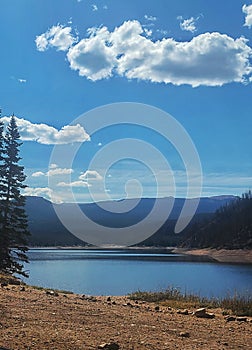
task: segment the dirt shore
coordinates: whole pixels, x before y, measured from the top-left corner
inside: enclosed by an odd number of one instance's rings
[[[188,315],[178,314],[176,309],[161,305],[156,311],[156,304],[131,301],[126,297],[85,297],[80,295],[49,292],[44,290],[38,290],[28,286],[9,285],[0,287],[0,348],[15,350],[85,350],[98,349],[99,344],[115,342],[121,350],[160,350],[181,349],[185,350],[200,349],[212,350],[229,349],[252,349],[252,325],[251,318],[244,321],[236,320],[228,322],[222,314],[222,310],[211,310],[215,315],[213,319],[198,318],[189,311]]]
[[[175,253],[179,253],[188,255],[201,256],[206,256],[215,260],[219,262],[228,263],[239,263],[252,264],[252,250],[243,250],[241,249],[237,250],[215,249],[192,249],[176,248],[172,251]]]

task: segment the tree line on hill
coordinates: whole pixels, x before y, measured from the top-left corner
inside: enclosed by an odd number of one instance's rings
[[[185,233],[184,239],[181,245],[184,247],[197,248],[210,248],[243,249],[252,249],[252,194],[250,190],[241,196],[232,201],[228,204],[218,209],[213,216],[205,220],[194,223]]]
[[[21,143],[17,125],[13,115],[4,133],[4,125],[0,119],[0,271],[11,274],[16,273],[26,276],[24,269],[23,263],[28,261],[26,253],[28,249],[27,246],[27,238],[29,234],[28,229],[27,218],[25,210],[25,197],[21,195],[21,191],[25,187],[24,182],[26,177],[24,173],[24,167],[19,164],[21,158],[19,155]]]

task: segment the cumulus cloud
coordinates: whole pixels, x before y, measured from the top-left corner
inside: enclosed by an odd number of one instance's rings
[[[61,197],[50,188],[46,187],[35,187],[37,188],[32,187],[28,187],[23,190],[23,195],[26,196],[30,196],[43,197],[55,203],[62,203],[63,201]]]
[[[107,27],[93,28],[88,31],[87,36],[76,44],[71,46],[67,53],[67,58],[72,69],[78,71],[79,75],[94,81],[111,77],[116,74],[132,79],[144,80],[159,83],[170,83],[176,85],[188,84],[194,87],[202,85],[209,86],[221,86],[226,83],[235,82],[243,83],[248,80],[252,70],[250,62],[252,50],[248,45],[246,39],[242,37],[235,39],[225,34],[221,34],[217,32],[200,34],[189,41],[179,42],[170,37],[155,41],[146,36],[143,25],[135,20],[129,20],[110,32]]]
[[[35,42],[38,50],[40,51],[44,51],[48,49],[50,47],[54,47],[58,50],[63,51],[67,51],[72,45],[78,41],[78,39],[71,33],[73,28],[69,27],[65,27],[61,25],[57,25],[52,27],[48,30],[48,31],[36,37]]]
[[[68,188],[75,187],[79,188],[84,187],[91,187],[94,182],[100,181],[103,179],[102,177],[97,171],[93,170],[88,170],[84,172],[82,172],[77,181],[67,182],[63,181],[58,183],[57,186],[59,187],[63,187]]]
[[[63,126],[60,130],[46,124],[36,124],[22,118],[15,118],[18,126],[21,138],[24,141],[35,141],[42,144],[52,145],[57,144],[67,144],[71,143],[89,141],[90,137],[85,130],[80,124]],[[6,126],[9,122],[11,117],[2,117],[1,119]]]
[[[181,30],[185,31],[189,31],[193,33],[197,30],[196,26],[196,22],[199,18],[200,17],[196,18],[192,17],[188,19],[185,19],[181,16],[177,17],[180,22],[180,26]]]
[[[94,81],[98,80],[112,76],[112,72],[113,68],[117,65],[117,59],[114,50],[108,43],[110,39],[110,34],[105,26],[101,28],[97,29],[92,28],[92,32],[88,39],[83,39],[77,44],[72,47],[68,52],[67,57],[71,68],[78,71],[80,76],[85,76],[89,79]]]
[[[242,8],[242,10],[245,15],[245,21],[244,26],[246,26],[250,28],[252,25],[252,4],[250,5],[246,5],[244,4]]]
[[[42,171],[38,171],[36,172],[35,172],[30,176],[35,177],[45,176],[45,173],[41,172]]]
[[[49,176],[70,175],[69,174],[73,173],[73,169],[69,168],[63,168],[57,167],[57,165],[55,164],[52,165],[56,165],[56,167],[50,167],[50,169],[46,172],[40,172],[42,171],[35,172],[31,175],[32,177]]]
[[[46,174],[46,176],[50,176],[67,175],[73,173],[73,169],[65,168],[52,168],[54,169],[50,169]]]
[[[89,180],[96,181],[101,181],[103,178],[97,171],[93,170],[88,170],[86,171],[79,176],[79,179],[82,180],[86,180],[91,181]]]

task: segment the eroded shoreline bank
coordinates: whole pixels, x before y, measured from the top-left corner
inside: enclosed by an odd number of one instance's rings
[[[252,264],[252,250],[242,249],[235,250],[219,249],[192,249],[180,248],[176,248],[172,250],[174,253],[194,256],[203,257],[207,257],[221,263],[227,263],[248,264]]]

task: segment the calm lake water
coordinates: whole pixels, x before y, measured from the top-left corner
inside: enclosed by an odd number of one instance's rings
[[[138,290],[160,290],[169,286],[180,287],[182,292],[193,292],[203,296],[224,296],[228,294],[241,293],[252,293],[252,265],[222,264],[206,261],[177,254],[172,254],[165,250],[147,250],[143,251],[135,250],[75,250],[53,249],[31,249],[28,254],[31,262],[26,267],[31,277],[24,282],[34,285],[72,291],[77,293],[95,295],[123,295]]]

